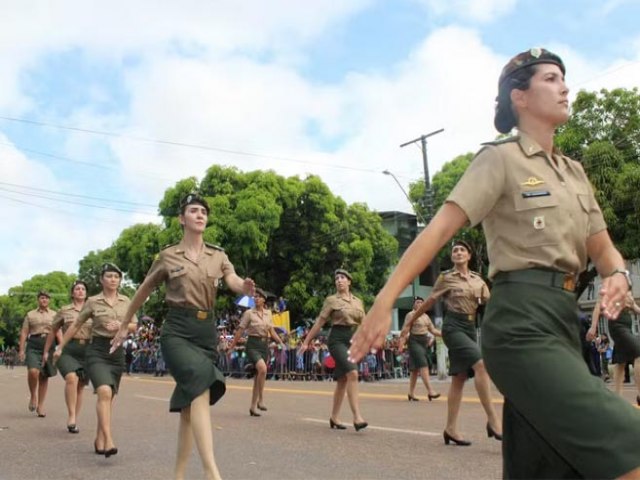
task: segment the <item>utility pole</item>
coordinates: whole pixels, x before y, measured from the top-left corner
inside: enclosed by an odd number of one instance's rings
[[[434,214],[433,209],[433,198],[429,172],[427,150],[427,138],[431,137],[443,132],[444,128],[441,128],[404,143],[400,145],[400,148],[413,144],[419,141],[421,146],[422,153],[423,165],[425,188],[423,201],[425,209],[427,222],[431,220]],[[445,367],[446,361],[446,348],[441,341],[436,344],[437,348],[438,378],[446,378],[446,371]],[[428,269],[427,283],[431,286],[435,285],[436,279],[436,270],[439,270],[438,260],[434,258]],[[438,327],[441,327],[443,318],[441,301],[437,301],[434,306],[434,317]]]

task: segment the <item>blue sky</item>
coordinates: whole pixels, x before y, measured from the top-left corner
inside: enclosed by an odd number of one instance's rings
[[[36,274],[57,270],[76,272],[79,260],[91,250],[108,247],[125,227],[141,222],[158,222],[156,207],[165,189],[188,175],[200,177],[213,162],[246,170],[270,168],[283,175],[319,174],[333,191],[349,202],[367,202],[373,210],[411,210],[401,191],[382,171],[389,168],[405,186],[423,175],[419,149],[399,149],[398,144],[442,127],[445,131],[428,142],[431,174],[445,162],[493,138],[492,113],[497,77],[503,64],[514,54],[533,46],[544,46],[560,54],[567,65],[567,80],[572,90],[639,86],[640,82],[640,3],[636,0],[537,0],[353,0],[346,2],[275,0],[157,2],[152,0],[99,2],[58,1],[54,10],[47,1],[13,1],[4,6],[0,46],[0,220],[5,228],[0,239],[0,294]],[[163,145],[153,139],[209,146],[209,150]],[[262,154],[264,158],[226,153],[222,149]]]

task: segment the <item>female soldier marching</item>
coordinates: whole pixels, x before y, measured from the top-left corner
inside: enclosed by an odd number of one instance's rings
[[[516,125],[520,135],[487,145],[479,152],[436,216],[407,250],[375,302],[352,344],[351,357],[357,361],[373,346],[380,348],[389,328],[393,303],[404,287],[427,266],[441,247],[464,225],[483,223],[490,263],[489,277],[493,279],[493,292],[482,324],[482,351],[488,374],[506,398],[503,410],[503,462],[505,478],[640,478],[640,457],[636,446],[640,430],[640,412],[608,390],[601,380],[589,374],[582,358],[574,281],[590,257],[603,279],[600,302],[604,315],[613,320],[619,315],[630,286],[622,257],[612,243],[601,212],[582,166],[554,149],[554,131],[569,118],[568,88],[565,83],[565,68],[559,56],[537,47],[517,55],[505,66],[499,80],[495,125],[500,132],[507,133]]]
[[[77,419],[82,403],[82,394],[88,379],[84,368],[86,347],[91,337],[91,329],[92,323],[90,320],[83,324],[74,337],[70,340],[64,353],[56,363],[57,367],[65,381],[65,400],[68,412],[67,427],[69,433],[80,433],[77,424]],[[71,286],[71,304],[61,307],[56,315],[52,324],[52,330],[47,337],[43,357],[43,362],[48,361],[48,353],[61,327],[63,334],[72,326],[85,303],[87,291],[86,283],[77,279]]]
[[[112,349],[120,345],[126,337],[126,325],[157,285],[164,283],[166,287],[166,302],[170,308],[162,327],[161,340],[162,355],[169,370],[177,384],[170,401],[170,412],[180,412],[180,420],[175,477],[181,479],[185,477],[186,470],[194,439],[208,479],[220,478],[213,451],[211,418],[209,406],[215,404],[226,392],[224,377],[216,366],[218,337],[213,309],[219,284],[222,278],[233,292],[253,295],[255,286],[253,280],[240,278],[223,250],[219,247],[205,243],[203,237],[210,209],[205,199],[196,194],[189,194],[181,200],[179,218],[184,234],[180,243],[166,248],[160,252],[133,298],[119,333],[113,341]]]

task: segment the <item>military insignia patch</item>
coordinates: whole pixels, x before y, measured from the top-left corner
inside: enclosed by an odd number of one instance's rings
[[[521,186],[535,186],[540,185],[546,183],[542,180],[538,179],[535,177],[529,177],[525,182],[521,183]]]

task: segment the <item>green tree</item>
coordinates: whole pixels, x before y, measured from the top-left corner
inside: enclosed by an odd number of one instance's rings
[[[101,291],[100,276],[103,264],[109,262],[117,263],[115,257],[115,253],[112,247],[102,250],[91,251],[79,261],[79,267],[78,278],[86,282],[88,287],[88,292],[86,293],[90,296],[95,295]]]
[[[46,290],[51,295],[50,308],[57,311],[62,306],[70,303],[70,287],[77,276],[58,271],[54,271],[44,275],[36,275],[25,281],[19,286],[10,288],[8,294],[0,296],[0,345],[17,345],[18,338],[24,317],[28,311],[37,308],[37,293],[42,290]]]
[[[380,216],[359,204],[349,206],[341,199],[333,195],[326,185],[317,177],[311,176],[303,180],[296,177],[284,178],[271,171],[258,171],[243,173],[234,168],[211,166],[199,186],[190,179],[182,180],[167,190],[159,207],[166,227],[158,236],[175,242],[181,237],[178,222],[175,216],[180,199],[188,192],[197,190],[206,198],[211,208],[205,235],[206,241],[224,246],[238,273],[253,277],[259,285],[276,294],[283,294],[287,299],[294,320],[317,315],[325,295],[333,290],[333,270],[341,266],[353,270],[355,289],[368,300],[377,292],[393,260],[397,246],[394,239],[383,230]],[[223,290],[219,296],[219,308],[231,307],[234,297]]]

